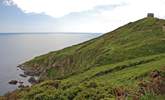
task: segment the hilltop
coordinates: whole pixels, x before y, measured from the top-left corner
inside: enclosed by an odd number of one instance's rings
[[[66,48],[62,50],[51,52],[47,54],[39,56],[19,66],[21,68],[25,71],[26,74],[34,75],[38,75],[40,79],[40,83],[36,84],[31,87],[26,87],[8,94],[6,94],[6,97],[1,97],[5,100],[7,98],[9,99],[14,98],[24,100],[114,100],[115,98],[121,100],[128,98],[128,99],[141,100],[163,100],[165,97],[165,47],[165,29],[164,31],[165,20],[152,17],[147,17],[137,21],[129,23],[111,32],[109,32],[97,38],[87,41],[83,43]]]

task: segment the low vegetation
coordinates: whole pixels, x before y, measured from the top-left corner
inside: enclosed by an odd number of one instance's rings
[[[48,54],[37,57],[27,62],[22,65],[23,68],[34,73],[39,71],[40,80],[41,82],[30,87],[26,87],[7,94],[3,97],[0,97],[0,99],[5,100],[164,100],[165,98],[165,45],[165,33],[162,29],[162,27],[165,23],[165,20],[154,18],[145,18],[128,24],[102,36],[80,44],[69,47],[59,51],[51,52]]]

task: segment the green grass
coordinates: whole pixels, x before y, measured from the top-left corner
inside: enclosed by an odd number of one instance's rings
[[[24,100],[115,100],[115,94],[114,92],[115,88],[119,88],[123,87],[127,94],[129,99],[132,99],[133,95],[137,95],[139,89],[138,82],[142,80],[150,81],[148,75],[154,70],[159,70],[162,76],[165,76],[164,72],[165,60],[165,33],[162,29],[162,25],[165,25],[165,20],[154,18],[146,18],[133,22],[132,22],[113,31],[103,35],[100,37],[87,41],[83,43],[66,48],[62,50],[51,52],[47,54],[37,57],[23,64],[25,68],[31,69],[33,71],[41,70],[41,75],[40,79],[44,81],[40,83],[35,85],[30,88],[26,88],[21,90],[17,94],[19,99]],[[144,95],[139,99],[144,100],[148,100],[152,98],[160,100],[164,97],[165,94],[155,95],[149,93]]]
[[[109,64],[113,64],[131,59],[158,54],[163,53],[165,53],[165,40],[164,42],[165,36],[165,32],[162,31],[162,25],[165,24],[165,21],[160,19],[154,18],[145,18],[140,20],[126,25],[106,34],[102,36],[83,43],[66,48],[62,50],[57,51],[48,53],[48,54],[37,57],[25,63],[24,62],[25,67],[30,69],[33,71],[40,69],[42,73],[43,77],[48,77],[45,79],[56,79],[65,77],[73,74],[76,73],[82,72],[88,69],[95,67]],[[50,71],[49,69],[54,69]]]
[[[122,62],[114,64],[111,64],[92,68],[84,72],[70,76],[70,77],[60,80],[51,80],[43,82],[39,84],[35,85],[30,88],[30,90],[26,91],[26,89],[20,92],[21,97],[25,100],[69,100],[67,99],[72,100],[72,99],[77,100],[91,100],[110,99],[115,99],[114,92],[114,88],[123,86],[124,88],[128,90],[130,95],[132,95],[138,91],[138,87],[137,85],[138,81],[142,79],[147,80],[147,78],[150,72],[154,70],[160,70],[160,72],[163,67],[164,69],[165,61],[165,54],[163,53],[164,54],[154,55],[155,56],[142,57]],[[147,96],[147,94],[142,97],[141,96],[141,100],[149,100],[146,98],[152,98],[152,96],[148,94]],[[164,97],[160,95],[159,97],[155,95],[154,98],[162,98]],[[58,87],[55,86],[55,84],[58,84]]]

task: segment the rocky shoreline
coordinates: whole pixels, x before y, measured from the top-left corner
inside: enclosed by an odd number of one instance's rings
[[[38,79],[39,74],[40,73],[34,70],[32,70],[28,68],[23,65],[18,65],[20,66],[16,66],[23,71],[23,74],[19,74],[20,77],[27,78],[27,81],[32,85],[33,84],[37,84],[39,81],[39,77]],[[25,85],[23,81],[21,80],[13,80],[15,79],[11,80],[8,82],[8,84],[13,85],[18,85],[18,89],[19,88],[29,87],[29,85]]]
[[[23,76],[39,76],[41,72],[36,70],[32,69],[29,68],[24,65],[20,65],[16,67],[20,68],[22,71],[23,69],[24,75],[20,75]]]

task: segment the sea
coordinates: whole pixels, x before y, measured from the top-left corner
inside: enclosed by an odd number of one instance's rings
[[[37,32],[39,33],[0,33],[0,95],[4,95],[4,94],[14,90],[18,88],[18,85],[14,85],[8,84],[9,81],[14,80],[23,81],[24,83],[24,85],[32,85],[28,82],[28,78],[30,77],[21,77],[20,74],[23,74],[23,71],[18,68],[17,66],[37,56],[48,53],[49,52],[58,50],[74,45],[81,43],[100,36],[102,34],[100,33],[82,33],[62,32],[56,33],[58,32],[52,33],[41,33]]]

